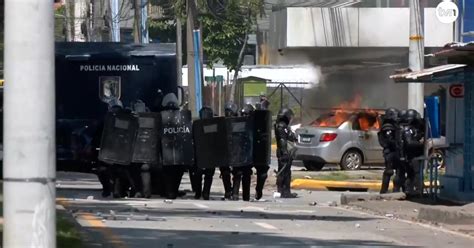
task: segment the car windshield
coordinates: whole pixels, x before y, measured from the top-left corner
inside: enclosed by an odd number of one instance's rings
[[[333,113],[329,113],[321,115],[321,116],[310,124],[311,126],[318,127],[322,127],[337,128],[343,123],[348,120],[351,115],[351,113],[347,112],[337,112]]]

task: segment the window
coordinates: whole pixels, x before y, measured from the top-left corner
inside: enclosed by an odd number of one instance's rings
[[[373,130],[377,130],[380,128],[380,124],[378,120],[377,115],[373,113],[360,113],[353,123],[353,130],[369,131]]]
[[[121,93],[121,77],[119,76],[102,76],[104,77],[99,77],[99,97],[102,101],[107,102],[111,101],[113,99],[120,99]]]

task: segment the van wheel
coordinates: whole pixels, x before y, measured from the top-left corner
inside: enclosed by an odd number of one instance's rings
[[[325,164],[313,161],[303,161],[303,164],[305,168],[309,171],[321,171]]]
[[[363,162],[363,160],[362,156],[360,152],[356,150],[349,150],[343,155],[340,166],[342,170],[360,170],[362,166]]]

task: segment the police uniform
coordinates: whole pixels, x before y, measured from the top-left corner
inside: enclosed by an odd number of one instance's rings
[[[231,199],[232,197],[232,187],[231,174],[232,170],[230,166],[229,165],[226,165],[219,167],[220,172],[220,176],[222,180],[224,188],[225,193],[224,195],[225,199]],[[226,103],[224,111],[225,115],[225,117],[233,117],[237,116],[237,107],[235,104],[231,103]]]
[[[239,198],[239,192],[240,186],[242,183],[242,198],[245,202],[250,200],[250,190],[252,170],[252,165],[247,165],[245,166],[236,167],[232,169],[233,178],[232,199],[237,201]],[[241,116],[245,116],[248,117],[254,110],[253,105],[248,104],[241,110]]]
[[[402,187],[404,179],[402,180],[404,172],[403,168],[400,163],[399,154],[399,147],[397,141],[397,136],[399,132],[398,121],[398,116],[399,110],[392,108],[385,110],[385,115],[383,119],[382,126],[378,134],[378,138],[379,142],[383,149],[383,154],[385,162],[385,166],[382,179],[382,186],[380,192],[382,194],[387,193],[391,178],[396,170],[397,174],[394,179],[394,192],[399,191],[400,187]]]
[[[274,126],[274,130],[277,144],[278,172],[277,177],[277,188],[282,198],[293,198],[297,195],[291,192],[290,183],[291,185],[291,168],[292,158],[291,153],[288,147],[288,141],[295,142],[296,140],[295,134],[293,133],[289,127],[289,124],[294,113],[289,109],[283,108],[278,113],[276,122]]]
[[[421,165],[419,161],[414,161],[415,158],[423,155],[424,151],[424,145],[422,141],[424,137],[424,121],[416,110],[411,109],[407,111],[405,121],[406,125],[404,125],[402,132],[404,143],[403,151],[406,157],[406,170],[407,178],[406,187],[406,192],[410,194],[417,193],[415,194],[420,194],[422,189],[422,181],[419,176],[419,173]]]
[[[191,168],[190,173],[190,178],[193,190],[195,193],[194,199],[200,199],[201,197],[205,200],[210,200],[210,192],[213,180],[213,177],[215,173],[215,168],[204,168],[206,169],[198,168],[196,165]],[[213,112],[211,108],[207,107],[204,107],[199,111],[200,119],[208,119],[213,118]],[[203,183],[203,178],[204,180],[204,186]]]

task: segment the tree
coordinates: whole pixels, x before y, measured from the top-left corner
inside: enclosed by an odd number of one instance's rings
[[[202,24],[203,42],[203,49],[209,61],[213,62],[222,61],[225,66],[230,70],[234,71],[233,81],[228,101],[234,101],[235,89],[237,85],[238,74],[242,66],[244,57],[248,44],[248,37],[255,27],[258,15],[263,15],[264,0],[204,0],[206,5],[200,19]]]
[[[235,89],[237,82],[238,74],[241,69],[245,53],[248,46],[248,36],[253,31],[256,26],[257,17],[263,14],[264,0],[197,0],[197,9],[199,16],[200,26],[202,30],[204,55],[211,66],[218,61],[222,61],[225,66],[230,70],[234,71],[233,78],[233,82],[228,100],[234,101]],[[168,33],[170,28],[174,28],[176,24],[176,18],[184,19],[186,14],[186,0],[155,0],[150,3],[163,7],[164,17],[159,20],[152,20],[150,24],[150,32],[160,31],[164,34]]]

